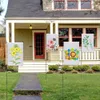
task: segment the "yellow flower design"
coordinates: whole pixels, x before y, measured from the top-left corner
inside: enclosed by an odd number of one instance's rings
[[[16,54],[16,52],[11,52],[11,55],[14,57]]]

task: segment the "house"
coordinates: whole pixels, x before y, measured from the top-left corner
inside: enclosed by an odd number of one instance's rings
[[[43,72],[48,70],[47,66],[49,65],[47,64],[63,64],[62,59],[63,42],[70,42],[74,41],[74,42],[78,41],[81,49],[81,34],[86,34],[90,33],[94,34],[94,41],[95,51],[91,53],[89,52],[82,52],[82,54],[80,50],[80,64],[100,64],[100,11],[95,11],[94,8],[93,4],[93,0],[9,0],[7,13],[6,16],[6,42],[13,42],[11,43],[18,42],[23,42],[24,46],[24,65],[19,67],[19,72]],[[58,51],[52,52],[46,52],[46,34],[57,34],[59,35],[58,40],[59,44],[59,48]],[[63,35],[60,33],[64,33]]]

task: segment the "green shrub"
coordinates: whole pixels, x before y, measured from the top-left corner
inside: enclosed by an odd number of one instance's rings
[[[17,72],[18,71],[18,67],[16,66],[7,66],[7,71]]]
[[[95,70],[93,71],[99,72],[100,70],[100,65],[94,65],[93,67],[92,65],[92,70]]]
[[[0,60],[0,68],[3,69],[5,65],[5,62],[2,60]]]
[[[79,66],[75,66],[72,68],[78,71],[88,71],[86,70],[90,69],[89,65],[77,65]]]
[[[59,66],[57,65],[49,65],[49,70],[56,71],[58,71]]]
[[[73,66],[73,69],[77,71],[81,71],[81,66]]]
[[[82,65],[81,67],[81,71],[86,71],[91,68],[90,67],[89,65]]]
[[[62,70],[67,72],[68,71],[72,71],[73,69],[73,68],[66,65],[62,67]]]

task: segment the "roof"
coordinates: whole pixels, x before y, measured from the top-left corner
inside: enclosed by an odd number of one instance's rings
[[[6,18],[13,17],[32,17],[32,18],[34,17],[39,18],[43,17],[44,18],[49,18],[47,17],[52,18],[60,17],[64,18],[62,17],[66,18],[69,17],[67,18],[73,17],[71,18],[79,17],[83,17],[81,18],[86,17],[93,17],[91,18],[96,17],[100,17],[100,11],[96,12],[97,11],[43,11],[41,4],[40,6],[40,1],[42,0],[9,0],[7,13],[6,14]]]

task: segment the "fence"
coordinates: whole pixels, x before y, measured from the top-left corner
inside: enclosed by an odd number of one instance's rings
[[[0,37],[0,60],[5,60],[5,44],[6,42],[5,37]]]

